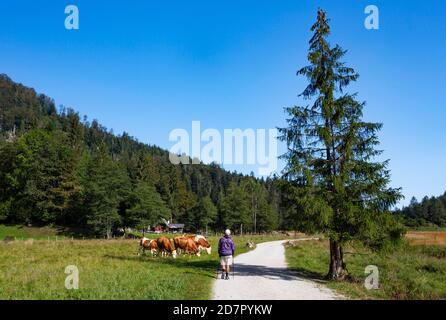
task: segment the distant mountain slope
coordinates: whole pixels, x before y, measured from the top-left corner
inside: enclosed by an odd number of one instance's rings
[[[170,163],[168,150],[141,143],[126,133],[116,136],[96,121],[81,120],[78,113],[71,109],[56,110],[54,100],[42,94],[38,94],[32,89],[14,82],[7,75],[0,75],[0,221],[19,223],[58,224],[85,228],[93,233],[110,235],[112,230],[121,226],[141,227],[156,224],[163,218],[185,223],[188,230],[195,231],[207,228],[220,229],[227,227],[249,231],[265,231],[280,227],[289,228],[293,226],[286,220],[286,213],[282,208],[277,178],[262,180],[226,171],[217,165],[174,165]]]
[[[54,101],[44,95],[39,95],[32,89],[13,82],[9,77],[3,74],[0,74],[0,100],[1,104],[0,113],[0,130],[4,132],[7,131],[24,130],[37,127],[42,125],[47,117],[54,116],[56,112]]]

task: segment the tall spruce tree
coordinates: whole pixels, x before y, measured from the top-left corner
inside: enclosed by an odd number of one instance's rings
[[[126,210],[124,225],[132,227],[144,228],[155,225],[160,222],[162,218],[169,219],[171,215],[170,211],[166,206],[161,198],[160,194],[157,192],[155,187],[152,183],[143,181],[138,181],[130,197],[131,199],[131,204],[130,208]]]
[[[219,204],[219,208],[223,227],[227,227],[234,230],[250,230],[252,225],[250,202],[248,198],[247,194],[244,189],[240,186],[235,181],[231,181],[229,185],[227,193],[222,199]]]
[[[190,212],[186,221],[188,226],[194,231],[207,231],[209,227],[213,225],[217,218],[217,208],[214,204],[209,196],[206,196],[199,199],[197,204]]]
[[[0,176],[4,176],[1,186],[5,186],[4,193],[10,197],[6,204],[7,209],[17,212],[16,216],[17,220],[29,223],[59,223],[65,219],[80,191],[79,181],[76,175],[77,158],[73,149],[66,144],[66,138],[62,131],[49,131],[41,129],[35,129],[29,131],[17,140],[17,144],[7,143],[5,151],[14,152],[5,154],[5,158],[0,165],[0,171],[4,167],[7,171]],[[3,157],[2,149],[0,153]],[[15,158],[10,158],[12,154]]]
[[[389,209],[401,198],[400,189],[389,188],[390,173],[387,167],[389,161],[379,162],[375,159],[382,152],[374,148],[379,144],[377,133],[381,128],[381,124],[362,121],[362,111],[365,103],[357,101],[357,95],[343,92],[350,82],[358,80],[358,74],[341,61],[346,52],[338,45],[331,47],[327,40],[330,33],[329,21],[324,11],[319,9],[316,22],[311,29],[314,33],[309,43],[308,66],[302,68],[296,73],[307,78],[309,83],[301,95],[309,104],[305,106],[286,107],[288,127],[280,129],[281,139],[287,143],[288,151],[282,156],[288,161],[284,176],[288,182],[288,191],[296,203],[296,216],[303,231],[312,232],[316,231],[325,233],[329,237],[330,249],[330,261],[328,275],[331,279],[342,280],[346,274],[346,267],[343,256],[343,246],[349,241],[360,240],[364,243],[373,246],[383,245],[386,239],[400,237],[402,231],[389,213]]]
[[[87,213],[87,224],[94,233],[101,236],[107,236],[109,239],[112,235],[113,228],[119,225],[120,220],[119,209],[123,201],[129,197],[131,187],[130,180],[125,169],[120,163],[114,162],[106,149],[105,145],[101,144],[96,152],[93,153],[87,165],[85,180],[83,181],[84,201],[84,206]]]

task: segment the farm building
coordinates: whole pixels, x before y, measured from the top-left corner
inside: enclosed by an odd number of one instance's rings
[[[182,233],[184,229],[184,224],[176,224],[170,223],[168,224],[167,225],[167,230],[168,232],[177,233]]]

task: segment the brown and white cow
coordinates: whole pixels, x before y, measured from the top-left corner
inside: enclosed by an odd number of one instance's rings
[[[140,251],[139,249],[138,255],[144,254],[145,252],[145,250],[150,250],[150,251],[153,257],[154,256],[157,254],[158,250],[158,245],[156,240],[143,237],[143,238],[140,239]]]
[[[197,246],[200,252],[202,251],[206,251],[207,254],[211,254],[211,247],[209,243],[206,238],[202,235],[189,235],[186,237],[193,239]]]
[[[156,240],[158,246],[159,252],[161,252],[162,255],[172,255],[173,258],[176,258],[177,254],[175,247],[171,241],[171,240],[165,237],[161,237]]]
[[[174,243],[175,247],[178,252],[181,250],[181,252],[189,254],[194,254],[198,256],[200,256],[200,251],[198,247],[193,238],[182,236],[184,237],[175,237],[174,239]]]

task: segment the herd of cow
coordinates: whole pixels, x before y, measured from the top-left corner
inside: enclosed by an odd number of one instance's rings
[[[144,254],[145,250],[149,250],[153,256],[161,255],[162,256],[171,256],[176,259],[177,254],[188,254],[200,256],[201,252],[204,251],[208,254],[211,254],[211,247],[208,241],[204,236],[200,235],[184,235],[170,239],[166,237],[160,237],[156,239],[149,239],[144,237],[140,239],[140,247],[138,255]]]

